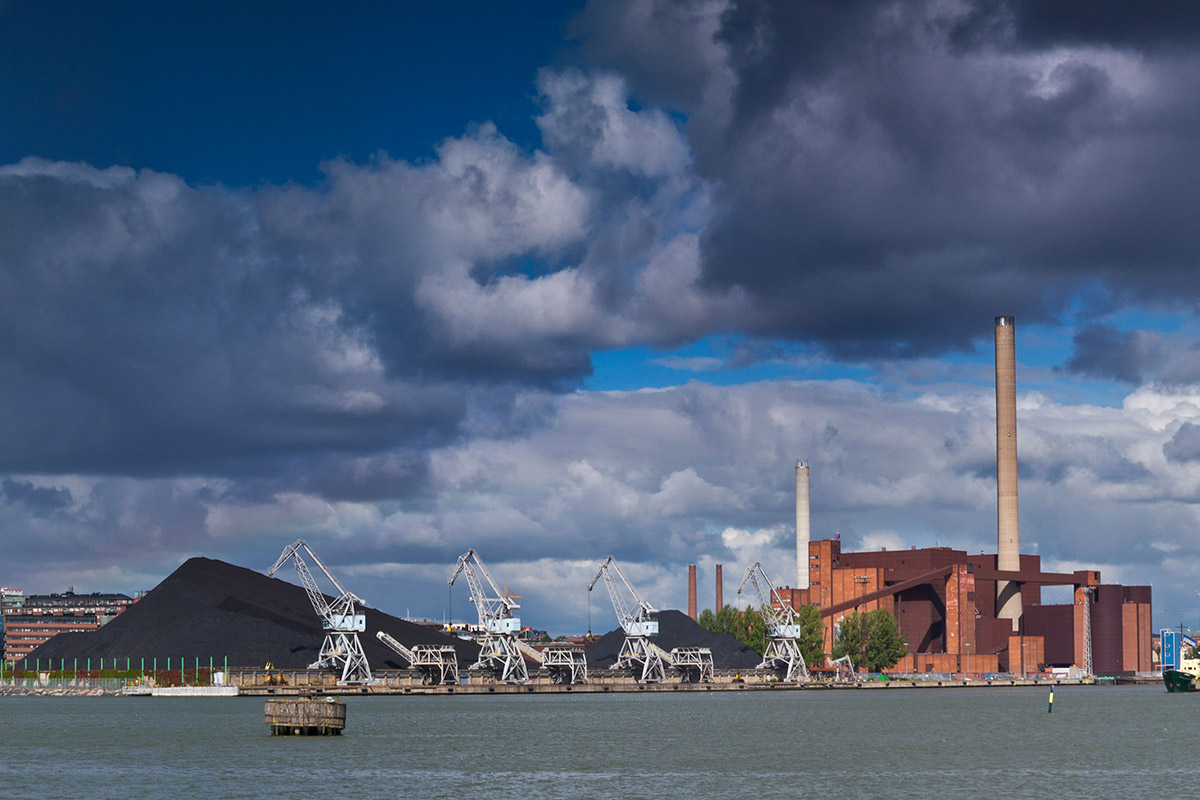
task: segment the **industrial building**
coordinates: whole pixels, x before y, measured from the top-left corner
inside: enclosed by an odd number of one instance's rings
[[[18,592],[5,597],[2,609],[3,623],[3,660],[11,663],[26,656],[39,646],[60,633],[96,630],[123,612],[137,600],[126,595],[101,593],[81,594],[69,591],[59,594],[21,596]]]
[[[797,569],[795,586],[780,590],[781,598],[795,608],[812,603],[820,607],[825,626],[826,651],[832,651],[836,625],[846,613],[884,608],[896,615],[910,654],[894,667],[893,672],[982,673],[1006,671],[1025,675],[1049,667],[1076,667],[1091,673],[1114,674],[1151,671],[1151,587],[1103,584],[1099,571],[1043,572],[1039,556],[1019,553],[1015,360],[1015,328],[1011,317],[997,317],[995,327],[997,422],[997,554],[975,555],[945,547],[893,551],[843,552],[839,538],[810,541],[809,466],[804,461],[796,465]],[[1070,604],[1042,605],[1042,588],[1046,586],[1072,586]]]

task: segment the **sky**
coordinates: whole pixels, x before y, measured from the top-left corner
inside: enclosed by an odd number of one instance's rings
[[[1153,585],[1154,626],[1200,626],[1200,269],[1200,138],[1200,5],[1074,0],[728,0],[402,4],[398,3],[0,3],[0,480],[0,584],[30,593],[149,590],[190,556],[204,556],[266,571],[287,544],[303,537],[340,580],[373,607],[414,618],[471,618],[466,585],[446,585],[457,556],[472,547],[521,603],[523,623],[559,634],[616,627],[608,597],[585,589],[601,559],[613,555],[645,600],[660,608],[686,607],[686,565],[698,564],[701,608],[712,604],[714,565],[724,564],[726,599],[756,560],[780,586],[794,581],[794,463],[811,464],[813,537],[841,536],[844,550],[940,546],[996,552],[993,318],[1016,317],[1021,545],[1049,570],[1100,569],[1106,582]]]

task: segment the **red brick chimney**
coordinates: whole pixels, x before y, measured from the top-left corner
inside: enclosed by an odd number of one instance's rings
[[[694,621],[697,617],[697,596],[696,565],[689,565],[688,572],[688,614]]]

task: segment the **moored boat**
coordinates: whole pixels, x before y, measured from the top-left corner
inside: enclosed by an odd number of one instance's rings
[[[1190,672],[1179,670],[1164,670],[1163,675],[1163,680],[1168,692],[1173,693],[1197,691],[1196,675]]]

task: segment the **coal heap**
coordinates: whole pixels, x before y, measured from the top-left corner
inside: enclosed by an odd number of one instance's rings
[[[754,651],[731,636],[706,630],[684,613],[677,610],[658,611],[659,633],[651,639],[659,647],[667,651],[677,647],[704,647],[712,650],[714,669],[751,669],[761,663],[761,657]],[[590,668],[609,668],[616,662],[625,636],[623,629],[618,628],[604,635],[586,649],[586,655]]]
[[[58,634],[29,655],[29,659],[115,659],[148,664],[156,657],[161,668],[169,656],[176,665],[180,660],[221,663],[239,667],[261,667],[269,662],[279,669],[303,668],[317,660],[325,634],[304,588],[251,570],[208,558],[191,558],[125,612],[95,632]],[[409,667],[405,660],[377,640],[376,632],[382,629],[408,648],[417,644],[454,645],[461,665],[473,664],[478,654],[478,645],[365,607],[367,631],[359,636],[372,669]]]

